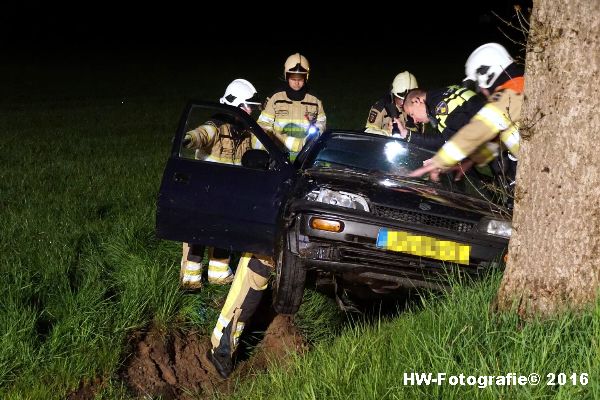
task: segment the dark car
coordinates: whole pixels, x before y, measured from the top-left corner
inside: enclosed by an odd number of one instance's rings
[[[380,293],[402,288],[439,288],[446,285],[451,274],[477,275],[496,266],[507,246],[512,224],[494,203],[485,198],[486,191],[476,175],[471,173],[457,183],[444,174],[440,183],[406,177],[407,172],[415,169],[434,154],[396,138],[353,131],[330,130],[308,142],[293,163],[281,142],[265,133],[249,115],[234,107],[198,102],[189,105],[183,115],[162,180],[157,206],[157,235],[161,238],[271,255],[275,257],[274,307],[280,313],[295,313],[301,303],[307,270],[328,274],[340,282],[347,282]],[[236,124],[241,135],[250,135],[263,145],[245,152],[241,165],[205,161],[180,145],[185,133],[216,115],[225,115]]]

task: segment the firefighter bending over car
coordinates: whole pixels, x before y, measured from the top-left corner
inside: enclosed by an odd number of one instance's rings
[[[274,93],[268,100],[257,122],[266,132],[274,134],[290,151],[293,157],[299,152],[307,140],[317,136],[326,129],[326,115],[321,101],[309,91],[308,83],[310,68],[308,60],[302,54],[296,53],[287,58],[284,65],[284,75],[285,83],[284,87]]]
[[[240,165],[242,156],[252,145],[250,133],[240,131],[225,115],[213,117],[197,128],[186,133],[183,144],[187,148],[196,149],[195,158],[201,160]],[[190,290],[200,289],[202,285],[201,279],[204,267],[202,263],[206,246],[183,243],[183,253],[181,263],[180,284],[182,288]],[[219,103],[241,108],[249,114],[252,106],[259,105],[259,102],[251,101],[257,92],[253,85],[245,79],[236,79],[228,85]],[[233,280],[233,273],[229,266],[231,253],[227,250],[208,247],[208,282],[214,284],[227,284]]]
[[[412,172],[409,176],[418,177],[428,173],[433,181],[439,180],[439,173],[445,170],[458,169],[457,178],[474,164],[481,166],[488,164],[500,154],[506,153],[508,158],[513,161],[508,178],[514,180],[516,168],[515,162],[518,156],[520,139],[518,124],[521,117],[521,108],[523,101],[524,78],[523,69],[517,65],[504,47],[497,43],[487,43],[477,48],[469,57],[465,66],[466,80],[474,81],[478,85],[478,90],[487,97],[487,103],[448,141],[442,147],[424,166]]]

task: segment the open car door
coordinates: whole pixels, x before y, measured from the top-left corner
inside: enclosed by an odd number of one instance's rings
[[[193,102],[186,107],[174,139],[171,153],[164,172],[157,203],[156,230],[158,238],[212,246],[227,249],[272,254],[274,250],[277,221],[281,206],[295,172],[285,146],[265,133],[248,114],[239,108],[215,103]],[[244,154],[242,165],[234,165],[231,160],[210,157],[201,150],[186,149],[183,143],[186,133],[214,121],[230,124],[230,134],[252,141],[252,148]]]

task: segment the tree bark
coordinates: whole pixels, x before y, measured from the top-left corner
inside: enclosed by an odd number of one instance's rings
[[[509,246],[509,261],[495,303],[497,309],[517,311],[523,318],[538,316],[547,317],[567,309],[579,309],[595,301],[600,285],[600,10],[600,0],[534,0],[526,55],[524,118],[521,124],[522,139],[516,186],[512,236]]]

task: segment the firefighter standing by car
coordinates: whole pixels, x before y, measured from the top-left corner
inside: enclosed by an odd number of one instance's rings
[[[439,172],[455,167],[460,168],[457,178],[474,164],[485,165],[496,158],[502,147],[509,152],[508,157],[515,161],[518,156],[520,137],[517,124],[521,117],[521,108],[523,101],[524,77],[522,68],[516,64],[505,48],[497,43],[487,43],[477,48],[468,58],[465,67],[467,77],[464,79],[475,81],[479,89],[487,98],[487,103],[448,141],[442,147],[424,166],[410,173],[409,176],[418,177],[429,173],[431,180],[439,180]],[[460,162],[462,166],[456,167]]]
[[[246,150],[252,147],[251,136],[239,129],[222,115],[209,120],[197,128],[186,133],[184,140],[184,146],[189,149],[196,149],[195,158],[201,160],[240,165],[242,156]],[[202,285],[201,280],[203,269],[202,261],[204,254],[205,246],[183,243],[183,253],[181,262],[180,283],[182,288],[190,290],[200,289]],[[228,85],[220,103],[242,108],[250,115],[251,106],[261,104],[250,100],[258,93],[253,85],[245,79],[236,79]],[[233,280],[233,273],[229,266],[230,254],[229,250],[208,247],[208,282],[215,284],[227,284]]]
[[[437,151],[463,126],[485,105],[485,98],[471,90],[457,85],[453,85],[443,88],[426,91],[422,89],[411,90],[407,95],[403,104],[404,112],[417,123],[424,123],[429,122],[436,130],[438,134],[430,135],[412,135],[406,140],[421,147]]]
[[[287,86],[271,95],[257,122],[264,130],[280,139],[293,155],[297,154],[307,140],[325,130],[326,124],[326,116],[321,101],[309,92],[307,84],[310,70],[308,59],[297,53],[289,56],[284,65],[284,76]],[[233,370],[234,363],[233,357],[238,345],[240,336],[247,322],[255,312],[274,268],[274,261],[272,257],[248,253],[244,253],[241,258],[232,285],[211,336],[212,347],[207,356],[222,377],[227,378]]]
[[[323,132],[326,127],[326,115],[321,100],[309,92],[308,83],[310,68],[308,60],[298,52],[287,58],[284,64],[284,72],[285,86],[273,94],[268,100],[257,122],[267,132],[273,134],[284,143],[294,157],[299,152],[306,140]]]
[[[417,130],[417,128],[412,121],[407,119],[407,116],[403,110],[403,105],[405,97],[409,91],[418,87],[417,79],[409,71],[404,71],[396,75],[392,83],[390,94],[383,97],[376,102],[370,109],[365,128],[365,132],[385,135],[390,136],[394,134],[407,136],[408,129]]]

